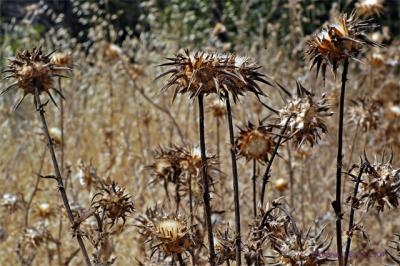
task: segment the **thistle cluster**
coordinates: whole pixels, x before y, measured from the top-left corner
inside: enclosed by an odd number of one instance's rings
[[[188,93],[190,98],[194,98],[201,94],[208,94],[215,93],[221,97],[224,97],[226,93],[230,93],[235,101],[238,101],[238,96],[242,95],[246,92],[250,92],[258,96],[265,95],[257,83],[258,82],[271,85],[264,75],[258,71],[261,67],[256,64],[249,58],[236,56],[235,54],[223,54],[199,52],[192,53],[187,50],[183,53],[179,53],[174,58],[166,58],[170,61],[161,65],[171,67],[156,78],[170,75],[167,83],[162,89],[162,91],[174,86],[174,91],[173,100],[178,93],[183,94]]]

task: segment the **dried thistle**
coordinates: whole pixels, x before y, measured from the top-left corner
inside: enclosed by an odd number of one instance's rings
[[[364,132],[368,131],[371,129],[376,129],[382,115],[382,105],[379,101],[373,100],[368,100],[359,98],[355,100],[351,100],[351,105],[348,112],[349,114],[349,122],[356,125],[360,126]]]
[[[209,111],[212,113],[213,117],[217,119],[221,119],[226,116],[226,107],[224,102],[220,99],[216,99],[209,107]]]
[[[78,165],[78,170],[76,174],[76,178],[80,181],[78,182],[89,191],[90,191],[92,186],[97,186],[100,182],[100,178],[97,174],[97,171],[90,161],[89,165],[84,162],[83,160],[79,160]]]
[[[221,98],[225,96],[225,93],[231,93],[235,102],[239,95],[243,95],[246,92],[253,92],[257,97],[264,94],[260,87],[256,82],[259,82],[271,85],[270,82],[265,79],[265,75],[259,72],[260,66],[257,65],[248,58],[244,57],[240,57],[233,54],[223,54],[199,52],[191,53],[186,49],[184,53],[180,53],[172,58],[166,58],[170,61],[159,66],[168,66],[172,67],[157,77],[157,79],[165,76],[170,75],[168,82],[162,89],[162,92],[173,86],[175,87],[173,101],[177,94],[189,93],[191,99],[201,94],[207,94],[214,93],[218,94]]]
[[[249,121],[248,124],[245,128],[239,128],[240,132],[235,141],[235,145],[237,149],[238,155],[245,157],[247,161],[254,160],[264,163],[268,161],[268,156],[272,153],[275,146],[276,145],[271,134],[272,128],[263,125],[259,122],[259,126],[255,126]]]
[[[288,187],[288,181],[284,178],[279,178],[275,180],[273,184],[275,189],[281,192],[285,191]]]
[[[366,30],[373,28],[369,23],[369,21],[361,20],[354,11],[349,16],[346,14],[342,14],[337,18],[335,23],[329,25],[321,30],[321,32],[315,35],[306,43],[307,47],[306,51],[305,51],[307,59],[312,62],[311,68],[316,65],[317,69],[317,76],[321,67],[321,69],[324,81],[325,79],[326,66],[332,66],[333,72],[335,73],[340,63],[345,59],[350,58],[355,59],[365,46],[379,46],[379,44],[369,39],[365,34]]]
[[[155,159],[154,163],[146,167],[152,171],[153,179],[151,182],[152,183],[163,181],[166,183],[169,182],[175,183],[175,184],[179,182],[179,178],[181,174],[180,159],[180,153],[175,146],[165,148],[159,147],[159,149],[155,151],[154,159]]]
[[[54,90],[60,97],[65,98],[60,91],[53,87],[53,77],[64,77],[59,74],[59,71],[68,70],[71,68],[56,66],[51,60],[51,56],[53,52],[46,54],[44,54],[40,47],[29,50],[25,50],[22,52],[17,52],[15,58],[10,58],[8,68],[1,72],[6,73],[11,73],[3,79],[8,79],[12,78],[16,81],[13,83],[0,93],[3,94],[14,88],[18,88],[22,89],[23,95],[14,105],[13,109],[16,110],[24,99],[29,94],[35,95],[35,88],[37,88],[39,94],[46,93],[57,107],[57,105],[50,91],[50,90]]]
[[[223,263],[236,260],[235,253],[235,238],[231,235],[229,227],[228,227],[223,231],[225,232],[217,231],[216,233],[216,237],[215,235],[214,240],[216,255],[216,264],[218,265],[222,265]]]
[[[400,234],[395,234],[393,235],[397,237],[397,240],[392,240],[390,241],[389,250],[386,250],[386,254],[390,257],[390,259],[399,265],[400,265]]]
[[[62,67],[72,67],[72,58],[70,54],[65,52],[57,52],[53,54],[51,58],[51,62],[55,65],[53,66]]]
[[[365,157],[366,167],[361,179],[360,189],[357,197],[357,201],[360,205],[366,207],[368,211],[371,207],[375,206],[378,212],[383,212],[386,205],[390,208],[397,208],[399,204],[400,174],[400,169],[395,169],[392,165],[392,161],[393,155],[386,163],[383,155],[380,161],[375,160],[374,164],[369,162],[366,156]]]
[[[12,213],[21,208],[21,200],[18,195],[11,193],[5,193],[2,198],[0,202],[0,206],[4,207],[5,208],[11,213]]]
[[[37,216],[42,219],[50,219],[50,218],[55,216],[56,214],[54,210],[54,208],[52,208],[50,204],[46,202],[41,202],[43,203],[38,204],[35,210],[36,212],[36,216]]]
[[[93,196],[91,206],[97,210],[101,209],[104,213],[105,217],[111,219],[110,224],[113,225],[118,222],[119,219],[122,219],[124,224],[128,215],[132,214],[135,210],[134,205],[129,194],[125,192],[125,189],[117,185],[116,181],[108,181],[102,183],[98,193]]]
[[[314,235],[310,235],[311,227],[306,234],[290,232],[291,231],[286,232],[286,236],[282,238],[271,237],[272,246],[276,254],[275,254],[271,265],[301,265],[314,266],[326,264],[333,260],[326,252],[331,245],[332,239],[321,240],[324,229],[321,230]]]
[[[160,251],[167,255],[180,254],[188,251],[196,245],[194,236],[192,235],[190,226],[188,226],[187,220],[182,216],[173,214],[167,215],[156,210],[151,209],[146,212],[146,216],[142,216],[138,218],[138,227],[141,229],[140,233],[149,241],[153,241],[152,250],[152,256],[155,252]]]
[[[356,9],[356,13],[361,16],[365,17],[369,17],[375,15],[380,15],[382,11],[383,7],[383,0],[359,0],[355,5]]]
[[[276,126],[282,128],[284,127],[289,120],[288,128],[289,130],[289,138],[292,138],[297,146],[302,146],[306,141],[312,146],[317,143],[321,137],[319,132],[326,133],[327,131],[327,127],[325,123],[325,118],[332,115],[333,113],[329,111],[330,107],[324,98],[316,102],[313,94],[305,89],[298,81],[297,83],[297,95],[294,96],[289,93],[290,97],[287,102],[285,107],[278,111],[279,118]],[[280,85],[281,88],[284,88]]]

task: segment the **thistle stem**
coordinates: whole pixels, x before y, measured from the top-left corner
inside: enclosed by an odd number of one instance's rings
[[[256,194],[256,184],[257,174],[256,176],[257,163],[255,159],[253,159],[253,174],[252,178],[253,192],[253,207],[254,217],[257,217],[257,211]]]
[[[264,202],[264,198],[266,186],[267,182],[268,183],[270,175],[269,173],[271,169],[272,165],[272,164],[277,153],[286,130],[290,120],[291,120],[291,116],[290,115],[280,133],[278,140],[274,148],[274,150],[269,161],[263,177],[263,181],[262,185],[261,194],[260,201],[261,199],[261,205],[262,207]]]
[[[61,172],[63,175],[64,171],[64,102],[62,98],[60,101],[60,124],[61,138],[61,142],[60,146],[61,152],[60,150],[61,156],[60,160],[61,168]],[[61,78],[58,78],[58,88],[61,93],[63,93],[61,82]]]
[[[184,261],[182,257],[182,254],[178,253],[177,255],[178,261],[180,266],[185,266],[185,265]]]
[[[230,140],[231,148],[230,149],[232,165],[233,184],[234,194],[235,217],[236,243],[236,265],[241,266],[241,241],[240,218],[239,192],[238,176],[236,157],[234,145],[234,135],[232,115],[228,91],[225,95],[228,123],[229,128]]]
[[[350,250],[352,238],[352,231],[354,223],[354,220],[355,210],[353,202],[352,202],[350,214],[349,219],[349,223],[348,230],[349,234],[348,234],[345,252],[344,263],[345,266],[347,265]],[[362,163],[356,182],[353,193],[353,199],[355,199],[357,195],[358,191],[359,185],[361,182],[361,177],[364,171],[365,167],[366,166]]]
[[[210,264],[215,265],[214,261],[215,257],[214,241],[212,229],[212,222],[211,217],[212,213],[210,203],[209,185],[209,181],[207,167],[207,162],[205,142],[204,117],[204,111],[203,96],[201,93],[198,97],[199,111],[199,125],[200,141],[201,157],[203,166],[201,170],[202,170],[203,182],[204,190],[203,197],[206,220],[208,235],[209,248],[210,258]]]
[[[45,117],[45,111],[41,102],[37,86],[35,86],[35,96],[36,110],[38,111],[42,126],[47,142],[51,156],[52,161],[54,169],[56,175],[55,178],[58,184],[58,188],[66,211],[69,219],[73,227],[76,226],[72,212],[64,186],[59,167],[58,162],[56,158],[54,147],[51,138],[49,134],[47,123]],[[78,242],[81,250],[84,257],[85,262],[87,266],[90,266],[91,264],[89,257],[82,238],[79,232],[76,236]]]
[[[338,262],[339,266],[343,266],[342,233],[342,222],[341,224],[342,217],[341,194],[341,181],[342,166],[343,168],[342,162],[343,156],[342,152],[343,138],[343,129],[344,107],[345,93],[345,89],[347,78],[348,66],[349,64],[348,59],[345,59],[343,68],[341,90],[339,112],[338,140],[337,158],[336,187],[336,198],[332,205],[336,215],[336,234],[337,244]]]

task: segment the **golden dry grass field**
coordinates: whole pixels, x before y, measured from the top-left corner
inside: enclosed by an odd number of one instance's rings
[[[163,14],[156,10],[156,1],[142,1],[141,8],[146,11],[149,28],[140,27],[131,32],[118,29],[123,11],[111,13],[109,5],[122,2],[127,6],[137,1],[74,1],[70,4],[81,25],[89,25],[76,36],[66,27],[60,26],[71,14],[52,10],[46,0],[23,6],[23,16],[1,20],[0,53],[2,76],[0,106],[0,265],[304,265],[400,265],[400,224],[398,207],[400,194],[400,38],[392,35],[387,16],[391,9],[399,9],[397,1],[340,1],[331,5],[324,20],[315,19],[325,1],[288,1],[271,6],[271,16],[256,17],[256,4],[233,1],[217,1],[226,8],[219,20],[207,24],[195,9],[185,10],[185,1],[167,3]],[[12,2],[0,3],[1,15],[6,19]],[[45,23],[39,19],[44,13],[50,19]],[[247,19],[257,17],[256,28]],[[198,1],[201,9],[208,2]],[[235,31],[228,24],[234,20]]]

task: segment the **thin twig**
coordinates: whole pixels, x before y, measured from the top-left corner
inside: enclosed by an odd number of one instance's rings
[[[41,103],[38,87],[35,85],[35,96],[36,110],[38,111],[39,115],[42,125],[45,136],[47,140],[48,146],[50,152],[53,165],[56,176],[56,178],[60,195],[63,201],[64,207],[66,211],[72,226],[76,227],[73,215],[64,186],[59,167],[56,157],[52,140],[49,134],[47,123],[45,117],[45,112],[44,107]],[[86,265],[90,266],[91,264],[89,257],[82,238],[79,232],[76,236],[85,261]]]
[[[234,135],[232,115],[231,107],[228,92],[226,92],[225,96],[227,112],[228,123],[230,139],[230,143],[231,147],[230,148],[232,168],[232,174],[233,178],[232,179],[233,183],[234,195],[235,222],[235,234],[236,240],[235,238],[236,246],[236,265],[241,266],[241,240],[240,217],[239,193],[238,173],[237,170],[237,165],[235,149],[234,145],[235,143],[234,139]]]

